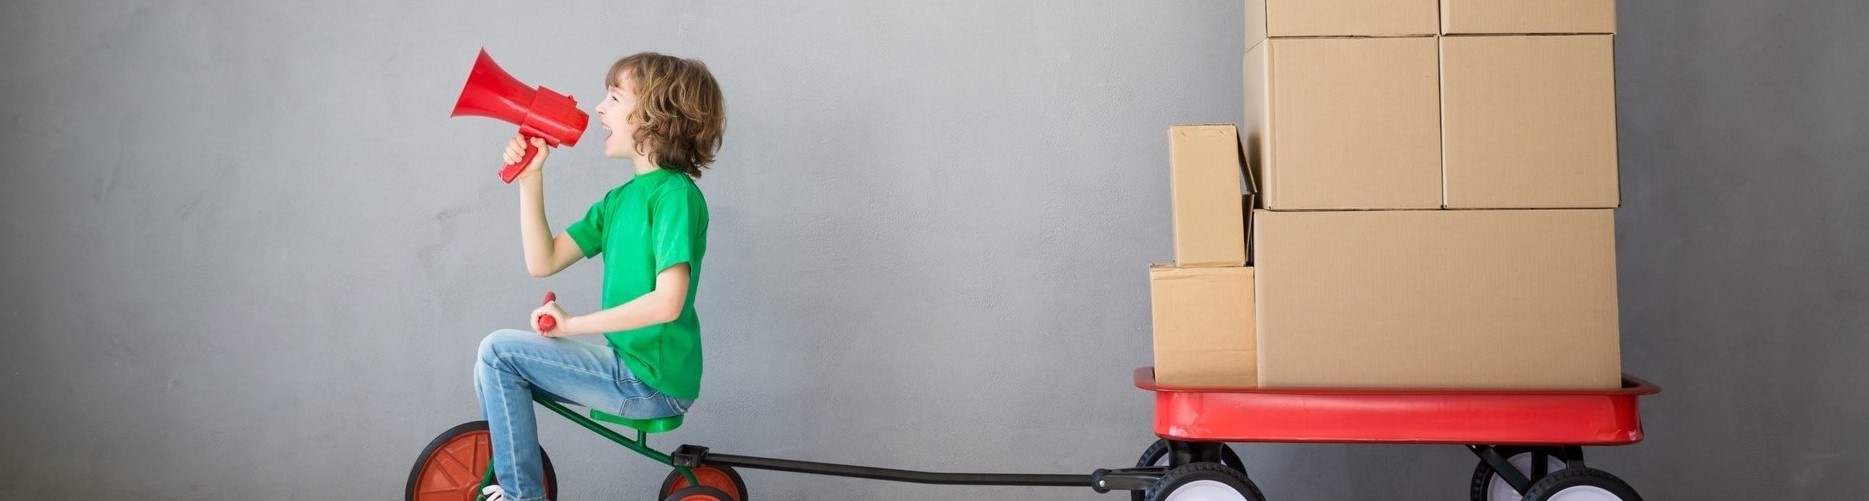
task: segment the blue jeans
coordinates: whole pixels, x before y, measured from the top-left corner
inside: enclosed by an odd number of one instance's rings
[[[536,501],[545,499],[542,464],[532,397],[535,393],[562,403],[581,405],[633,419],[649,419],[685,413],[693,401],[668,397],[638,380],[609,346],[568,339],[547,338],[530,331],[505,329],[493,332],[482,341],[474,376],[481,407],[489,427],[496,476],[508,499],[516,501]]]

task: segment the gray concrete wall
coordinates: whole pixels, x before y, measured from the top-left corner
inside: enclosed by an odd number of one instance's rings
[[[1617,54],[1624,208],[1618,213],[1618,248],[1626,370],[1643,374],[1667,388],[1645,406],[1648,442],[1598,455],[1659,499],[1861,499],[1869,496],[1869,388],[1869,233],[1869,84],[1869,3],[1847,0],[1772,2],[1720,1],[1622,2]]]
[[[699,443],[729,452],[917,469],[1080,472],[1126,464],[1148,441],[1149,396],[1128,386],[1129,369],[1149,362],[1146,264],[1169,258],[1165,126],[1240,120],[1240,7],[1232,2],[326,2],[22,2],[0,3],[0,240],[0,316],[12,331],[0,356],[4,499],[397,499],[416,452],[438,431],[478,416],[469,375],[476,341],[491,329],[518,326],[546,288],[577,312],[597,306],[598,264],[585,263],[546,281],[525,277],[516,236],[516,193],[492,175],[508,125],[446,117],[476,49],[484,45],[517,76],[591,101],[611,60],[644,49],[707,59],[723,84],[732,116],[718,167],[701,181],[714,211],[713,245],[699,297],[709,343],[705,395],[686,426],[655,444]],[[1857,497],[1868,491],[1865,418],[1864,264],[1865,123],[1869,9],[1850,0],[1766,4],[1724,0],[1624,3],[1618,49],[1625,206],[1618,217],[1627,368],[1669,388],[1647,404],[1650,442],[1592,456],[1655,499]],[[1472,460],[1456,447],[1242,446],[1259,483],[1275,499],[1458,499]],[[542,431],[569,499],[646,499],[665,471],[552,417]],[[747,472],[760,499],[1117,499],[1072,489],[965,489]],[[559,228],[626,174],[589,146],[560,151],[548,166],[548,213]]]

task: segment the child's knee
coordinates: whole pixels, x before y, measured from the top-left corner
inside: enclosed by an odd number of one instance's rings
[[[509,346],[531,340],[530,338],[538,336],[534,333],[515,329],[502,329],[493,332],[483,338],[479,346],[479,359],[481,363],[490,365],[497,362],[501,353]]]

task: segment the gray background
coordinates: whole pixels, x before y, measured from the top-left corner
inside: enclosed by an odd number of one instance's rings
[[[0,315],[9,329],[0,357],[0,499],[397,499],[417,450],[445,427],[478,417],[469,373],[477,340],[495,328],[519,326],[544,289],[557,289],[574,312],[596,307],[599,266],[587,263],[543,282],[525,277],[516,236],[514,189],[494,180],[497,154],[512,127],[485,119],[446,119],[476,49],[484,45],[517,76],[590,102],[611,60],[644,49],[706,59],[723,84],[732,116],[718,167],[702,179],[715,219],[699,307],[708,325],[706,393],[686,427],[652,444],[698,443],[737,453],[923,469],[1077,472],[1124,465],[1149,441],[1149,396],[1129,386],[1129,369],[1149,362],[1146,264],[1169,258],[1165,126],[1240,120],[1241,7],[1232,1],[700,2],[75,2],[16,0],[0,3],[0,217]],[[1869,100],[1869,3],[1850,1],[1657,0],[1623,2],[1617,51],[1625,201],[1618,223],[1626,368],[1668,388],[1646,402],[1647,443],[1594,452],[1592,463],[1622,475],[1653,499],[1850,499],[1869,493],[1865,300]],[[1262,488],[1276,499],[1462,499],[1471,458],[1457,447],[1249,445],[1242,448]],[[645,499],[665,470],[549,416],[542,430],[569,499]],[[1119,499],[1074,489],[969,489],[747,472],[760,499]],[[548,166],[548,213],[559,228],[626,174],[589,145],[559,152]]]

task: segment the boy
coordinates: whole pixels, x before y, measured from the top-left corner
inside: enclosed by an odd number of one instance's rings
[[[542,168],[548,153],[542,139],[530,142],[541,150],[519,176],[521,235],[528,272],[535,277],[549,277],[582,258],[603,255],[602,311],[573,316],[551,301],[530,313],[532,332],[510,329],[493,332],[482,341],[475,371],[477,393],[488,424],[498,485],[487,487],[488,500],[541,501],[545,494],[532,398],[533,393],[634,419],[649,419],[685,413],[698,395],[702,367],[699,324],[693,305],[705,250],[709,211],[694,181],[712,161],[720,145],[724,122],[724,102],[714,78],[701,61],[646,52],[625,57],[613,64],[604,81],[609,93],[594,108],[607,134],[603,142],[605,156],[630,161],[634,176],[608,193],[554,239],[543,213]],[[526,143],[517,135],[507,145],[503,160],[510,165],[522,158]],[[602,333],[607,345],[561,339],[565,337]],[[554,330],[540,330],[540,315],[554,319]]]

